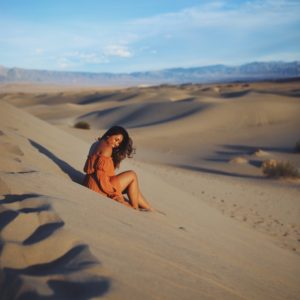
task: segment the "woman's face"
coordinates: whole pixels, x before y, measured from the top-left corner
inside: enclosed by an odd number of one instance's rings
[[[123,140],[123,135],[121,134],[116,134],[118,135],[113,135],[108,137],[107,139],[107,143],[113,148],[118,148],[122,142]]]

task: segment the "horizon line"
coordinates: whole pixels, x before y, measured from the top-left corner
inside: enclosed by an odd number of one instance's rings
[[[0,67],[2,67],[5,69],[19,69],[33,71],[46,71],[62,73],[77,73],[98,74],[103,74],[107,73],[112,74],[127,74],[127,75],[135,73],[156,72],[177,69],[188,69],[201,68],[217,66],[235,67],[247,65],[255,63],[300,63],[300,57],[299,60],[293,60],[289,61],[281,60],[259,61],[258,60],[237,64],[230,64],[218,63],[206,65],[199,65],[182,67],[178,66],[171,67],[158,69],[152,69],[142,71],[122,72],[116,72],[108,71],[98,72],[75,70],[69,70],[47,69],[38,69],[34,68],[34,69],[27,68],[15,66],[11,67],[8,67],[0,63]]]

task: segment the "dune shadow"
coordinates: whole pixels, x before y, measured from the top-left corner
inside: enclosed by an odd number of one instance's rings
[[[194,105],[193,101],[187,100],[185,101],[180,101],[176,102],[168,103],[167,104],[163,102],[164,106],[157,108],[157,103],[145,103],[137,105],[133,104],[129,106],[115,107],[97,111],[90,112],[83,115],[77,118],[77,120],[83,120],[86,118],[93,117],[94,119],[101,120],[103,117],[102,122],[108,123],[112,122],[111,124],[107,124],[106,123],[107,127],[117,123],[122,126],[129,128],[140,128],[148,126],[163,124],[169,122],[175,121],[179,119],[184,118],[197,113],[205,109],[207,106],[206,104],[198,106]],[[164,117],[158,117],[156,121],[154,117],[150,120],[148,115],[150,111],[156,112],[157,110],[161,112],[165,112]],[[125,115],[119,117],[118,114],[113,115],[120,112],[121,114],[125,113]],[[187,107],[188,102],[192,103]]]
[[[11,222],[21,213],[34,213],[42,211],[48,210],[51,208],[50,204],[43,204],[37,207],[33,207],[23,208],[15,210],[15,209],[6,208],[5,206],[1,207],[1,205],[9,204],[17,202],[21,202],[27,199],[30,199],[35,198],[41,196],[37,194],[20,194],[22,195],[14,194],[6,194],[3,199],[0,200],[0,207],[2,211],[0,211],[0,230],[4,229],[7,225]]]
[[[242,145],[238,145],[224,144],[226,145],[222,145],[222,147],[232,150],[237,151],[241,151],[245,154],[246,151],[248,154],[252,154],[258,150],[269,151],[279,152],[286,153],[295,153],[295,151],[293,147],[279,147],[261,146],[256,146]]]
[[[236,177],[240,178],[259,179],[265,179],[261,176],[248,175],[237,173],[224,171],[207,168],[196,166],[186,165],[180,164],[176,164],[175,167],[179,167],[180,168],[194,171],[211,174],[223,176]]]
[[[249,160],[249,164],[255,167],[260,168],[262,165],[262,161],[258,160]]]
[[[191,102],[195,101],[196,97],[192,96],[193,97],[189,97],[178,100],[178,101],[183,102]]]
[[[6,194],[5,196],[4,194],[4,199],[0,199],[0,205],[3,204],[8,204],[16,202],[21,202],[28,199],[36,198],[41,196],[42,195],[34,194],[24,194],[20,195],[12,194]],[[43,211],[46,211],[51,209],[51,205],[48,203],[44,203],[35,207],[27,207],[21,208],[14,211],[21,213],[35,213]]]
[[[110,284],[108,280],[101,277],[97,277],[84,284],[80,282],[66,282],[55,280],[50,280],[47,284],[51,287],[55,294],[60,294],[67,299],[83,300],[95,297],[104,295],[110,288]]]
[[[78,103],[83,105],[90,104],[97,102],[104,101],[102,100],[107,101],[114,96],[118,95],[118,93],[111,93],[107,94],[101,95],[98,94],[90,96],[87,96],[78,102]]]
[[[0,230],[2,230],[11,222],[17,217],[21,214],[38,213],[42,211],[47,211],[51,209],[51,205],[48,203],[43,203],[35,207],[25,207],[18,209],[12,209],[5,207],[5,204],[9,204],[18,202],[22,203],[24,200],[31,199],[41,196],[37,194],[21,194],[23,195],[8,194],[4,195],[4,199],[0,200]],[[46,236],[51,235],[54,230],[55,226],[61,226],[65,224],[60,222],[56,223],[52,223],[43,225],[39,227],[25,243],[26,244],[30,244],[32,240],[33,242],[37,242],[37,239],[42,239]]]
[[[254,92],[256,92],[262,94],[267,94],[279,96],[284,96],[298,98],[300,97],[300,90],[298,89],[292,89],[294,90],[286,91],[261,91],[259,90]]]
[[[226,163],[230,160],[229,159],[215,158],[206,158],[204,159],[205,161],[218,162]]]
[[[222,94],[220,95],[224,98],[235,98],[244,96],[248,94],[249,94],[250,90],[245,90],[243,91],[227,92],[220,93]]]
[[[88,246],[82,244],[74,247],[57,259],[47,263],[38,264],[21,269],[11,268],[5,268],[1,270],[2,279],[0,282],[0,286],[2,293],[2,299],[18,299],[28,300],[39,299],[52,300],[65,299],[84,300],[96,297],[101,297],[110,290],[110,279],[103,276],[89,274],[84,272],[87,269],[99,264],[99,263],[90,252]],[[46,284],[54,292],[50,295],[42,295],[37,292],[32,290],[23,292],[19,297],[15,298],[20,292],[24,283],[21,284],[20,279],[21,276],[25,278],[33,278],[37,279],[41,278],[41,284]],[[61,280],[51,277],[56,275],[63,275]],[[46,283],[43,283],[43,276],[50,276]],[[72,276],[74,274],[78,274],[80,272],[80,278],[79,280],[78,275]]]
[[[98,276],[93,278],[89,282],[73,281],[51,280],[47,282],[49,287],[52,289],[53,293],[52,295],[40,295],[39,293],[32,291],[25,292],[21,296],[16,299],[21,300],[86,300],[98,297],[104,296],[108,291],[110,287],[109,281],[104,278]],[[14,299],[13,297],[8,299]]]
[[[18,213],[12,210],[5,210],[0,212],[0,230],[2,230],[11,222],[18,216]]]
[[[90,117],[95,116],[97,118],[104,116],[108,114],[119,110],[119,107],[115,107],[111,108],[95,111],[90,112],[83,115],[77,118],[79,120],[83,119],[87,117]]]
[[[46,156],[50,159],[65,173],[69,176],[71,180],[77,183],[82,184],[84,176],[84,174],[80,172],[64,161],[59,158],[50,151],[41,145],[34,141],[30,139],[29,140],[29,141],[33,147],[35,147],[38,151]]]
[[[213,158],[206,158],[205,161],[217,162],[222,163],[230,163],[231,160],[229,159]],[[255,167],[260,168],[262,164],[262,161],[258,160],[248,160],[248,164],[249,164]]]
[[[215,151],[216,154],[224,156],[230,156],[234,155],[235,156],[250,155],[254,153],[254,150],[253,152],[251,151],[236,151],[238,150],[230,151],[222,151],[218,150],[220,151]]]
[[[43,196],[35,193],[29,193],[27,194],[8,194],[4,195],[4,199],[0,199],[0,204],[7,204],[17,202],[21,202],[29,198],[36,198],[41,196]]]
[[[183,111],[179,113],[173,114],[172,116],[168,117],[155,121],[145,122],[141,121],[140,124],[133,124],[132,120],[136,120],[136,119],[141,117],[145,111],[145,109],[148,110],[155,106],[155,104],[151,105],[148,105],[144,107],[144,106],[137,109],[118,121],[118,124],[123,124],[123,126],[125,126],[129,128],[141,128],[143,127],[157,125],[175,121],[192,115],[197,113],[204,109],[204,107],[194,108]]]
[[[15,273],[19,275],[38,276],[45,276],[59,274],[69,274],[73,272],[82,271],[89,268],[99,264],[95,257],[91,254],[87,245],[81,244],[73,247],[60,257],[50,262],[33,265],[22,269],[10,268],[4,268],[5,271],[9,273]]]
[[[51,209],[51,205],[49,204],[45,204],[35,207],[26,207],[18,210],[18,212],[27,214],[28,213],[35,213],[49,210]]]
[[[30,245],[41,241],[52,235],[53,233],[64,225],[64,223],[65,222],[61,221],[59,222],[44,224],[38,227],[27,239],[23,241],[23,245]]]
[[[140,95],[137,93],[133,93],[135,94],[126,95],[125,97],[121,97],[121,98],[117,100],[120,102],[126,101],[134,98]]]

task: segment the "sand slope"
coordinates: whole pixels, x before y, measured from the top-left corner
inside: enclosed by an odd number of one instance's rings
[[[180,152],[174,154],[178,159],[173,166],[160,165],[159,161],[173,154],[165,151],[164,145],[156,142],[166,134],[165,125],[171,130],[171,123],[165,122],[155,125],[162,130],[143,130],[144,136],[139,134],[141,129],[132,130],[141,146],[148,149],[146,136],[153,138],[149,152],[154,152],[157,145],[156,165],[138,160],[131,160],[123,164],[122,169],[133,169],[138,173],[144,194],[161,213],[146,213],[133,211],[87,189],[79,184],[82,177],[82,168],[90,143],[80,139],[2,101],[0,111],[1,171],[0,175],[1,207],[0,218],[2,251],[0,256],[1,268],[1,290],[7,299],[32,299],[36,298],[58,299],[162,299],[299,299],[300,290],[299,286],[300,262],[298,246],[283,247],[277,237],[251,227],[247,222],[237,220],[239,209],[243,209],[243,214],[252,219],[251,208],[256,208],[256,214],[268,209],[276,204],[272,212],[274,220],[282,207],[282,196],[287,195],[286,203],[289,211],[277,216],[281,220],[291,220],[291,231],[298,228],[297,217],[299,213],[299,189],[295,186],[264,184],[239,178],[235,179],[197,170],[188,171],[188,165],[181,169],[184,160],[180,160]],[[202,113],[209,113],[209,109],[224,109],[214,103]],[[172,150],[173,139],[168,139],[165,146]],[[92,142],[93,133],[84,133],[86,139]],[[226,212],[233,212],[234,217],[230,217]],[[276,227],[272,232],[281,232]],[[175,136],[175,128],[170,134]]]

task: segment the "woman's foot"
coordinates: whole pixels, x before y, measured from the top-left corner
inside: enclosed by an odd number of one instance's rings
[[[139,208],[140,211],[150,212],[154,212],[155,210],[155,209],[150,207],[148,208]]]

